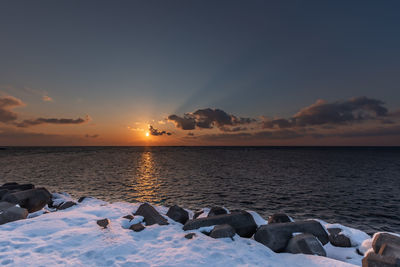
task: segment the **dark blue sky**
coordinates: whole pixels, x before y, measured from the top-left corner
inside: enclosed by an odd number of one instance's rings
[[[23,116],[74,117],[89,114],[98,125],[117,123],[122,125],[140,121],[160,120],[171,114],[181,114],[208,107],[221,109],[231,114],[247,117],[267,116],[289,117],[320,98],[330,102],[363,96],[384,101],[389,111],[400,107],[400,2],[396,1],[18,1],[2,1],[0,5],[0,92],[17,98],[28,104],[24,109],[19,108]],[[29,94],[26,89],[51,96],[55,101],[45,104],[34,94]]]

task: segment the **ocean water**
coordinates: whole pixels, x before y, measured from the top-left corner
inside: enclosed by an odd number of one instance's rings
[[[92,196],[108,201],[148,202],[167,206],[175,204],[192,209],[222,205],[231,210],[240,209],[254,210],[266,218],[273,213],[284,212],[296,219],[320,218],[328,222],[338,223],[364,230],[371,234],[377,231],[385,231],[400,232],[400,148],[351,148],[347,147],[333,148],[309,147],[21,147],[15,148],[10,147],[0,151],[0,183],[8,182],[33,183],[38,186],[44,186],[53,192],[69,192],[73,197]]]

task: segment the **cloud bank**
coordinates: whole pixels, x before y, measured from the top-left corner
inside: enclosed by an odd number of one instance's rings
[[[166,135],[170,136],[172,133],[164,131],[165,130],[161,131],[159,130],[150,125],[149,127],[149,131],[152,136],[159,136]]]

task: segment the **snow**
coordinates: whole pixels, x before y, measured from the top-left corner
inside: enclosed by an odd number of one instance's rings
[[[164,226],[155,225],[147,226],[142,232],[135,232],[127,228],[132,224],[143,221],[143,217],[137,216],[131,221],[122,217],[136,211],[141,203],[127,203],[123,202],[109,203],[92,198],[87,198],[79,204],[68,209],[53,212],[47,208],[32,215],[28,219],[9,223],[0,226],[0,265],[19,266],[167,266],[308,266],[350,266],[361,265],[361,257],[355,253],[355,248],[335,248],[328,244],[325,248],[329,257],[282,253],[278,254],[253,239],[242,238],[236,234],[233,238],[214,239],[201,233],[209,228],[183,232],[182,225],[165,216],[168,211],[167,207],[155,206],[156,210],[162,214],[171,224]],[[109,228],[103,229],[97,225],[96,221],[107,217],[110,221]],[[251,212],[259,225],[267,223],[257,213]],[[357,242],[361,240],[357,232],[349,231]],[[197,233],[194,238],[187,240],[184,236],[189,233]],[[66,200],[71,200],[68,195],[61,194],[57,196]],[[341,228],[347,233],[347,228]]]
[[[349,238],[353,247],[359,246],[360,245],[366,240],[371,238],[369,235],[364,232],[357,229],[352,228],[339,224],[327,224],[323,225],[328,229],[331,228],[339,228],[343,231],[339,232]]]

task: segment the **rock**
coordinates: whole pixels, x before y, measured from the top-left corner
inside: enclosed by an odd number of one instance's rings
[[[4,189],[11,190],[23,191],[26,190],[34,189],[34,185],[32,184],[21,184],[23,185],[16,184],[13,184],[9,185],[4,185],[0,187],[0,190]]]
[[[232,238],[235,234],[235,229],[231,226],[228,224],[223,224],[221,225],[216,225],[210,233],[210,235],[209,236],[213,238]]]
[[[145,203],[141,205],[140,205],[138,209],[135,214],[135,215],[139,215],[144,217],[144,220],[147,226],[155,224],[163,225],[167,225],[169,224],[167,220],[155,210],[155,208],[150,205],[151,204]]]
[[[277,213],[270,216],[269,216],[268,220],[268,224],[278,223],[282,223],[291,222],[291,220],[289,216],[283,213]]]
[[[226,209],[216,206],[218,207],[212,207],[209,212],[207,216],[208,217],[210,217],[218,215],[226,214],[228,213]]]
[[[85,196],[83,196],[78,199],[78,203],[80,203],[86,199],[88,197]]]
[[[382,245],[378,253],[379,255],[393,257],[399,259],[400,259],[400,246],[395,244],[388,244],[386,243]]]
[[[204,210],[200,210],[195,212],[194,213],[193,219],[195,219],[199,217],[200,215],[204,213]]]
[[[241,212],[236,212],[228,214],[218,215],[211,217],[200,218],[187,221],[184,226],[182,230],[192,230],[197,229],[201,227],[205,227],[215,225],[228,224],[235,229],[236,233],[242,237],[251,237],[255,232],[257,228],[257,225],[254,220],[251,214],[242,210]]]
[[[0,211],[3,211],[11,207],[16,206],[16,204],[10,203],[5,201],[1,201],[0,204]]]
[[[305,254],[322,256],[326,256],[326,252],[323,247],[322,245],[316,237],[310,234],[298,234],[290,239],[286,248],[286,252],[296,254],[300,253]]]
[[[134,219],[134,216],[130,214],[128,215],[126,215],[121,218],[124,218],[130,220]]]
[[[7,208],[3,210],[2,211],[0,214],[0,225],[10,222],[23,219],[26,219],[28,215],[28,211],[26,209],[18,207],[14,205],[12,206]],[[4,203],[3,206],[4,208]]]
[[[196,233],[189,233],[184,236],[186,239],[191,239],[196,236]]]
[[[286,247],[289,241],[292,237],[293,233],[308,233],[316,236],[323,245],[329,242],[329,238],[327,233],[324,228],[318,221],[312,220],[308,220],[304,221],[301,221],[285,223],[275,223],[266,225],[262,225],[255,234],[254,239],[268,247],[275,252],[282,252]]]
[[[5,189],[1,189],[0,192],[0,200],[8,193],[12,193],[12,191]]]
[[[27,209],[29,213],[37,211],[41,209],[46,205],[51,202],[51,194],[44,188],[36,188],[38,189],[33,189],[6,194],[2,199],[11,203],[18,204],[22,207]]]
[[[3,187],[4,186],[16,185],[20,185],[18,183],[14,182],[7,182],[9,183],[5,183],[1,186]]]
[[[351,240],[346,236],[342,234],[341,233],[342,229],[338,228],[328,228],[329,236],[329,240],[332,245],[338,247],[351,247]]]
[[[399,246],[400,246],[400,237],[389,233],[378,233],[374,235],[372,243],[372,247],[375,253],[379,253],[380,250],[382,245],[386,243],[387,244],[393,244]]]
[[[134,224],[129,227],[129,229],[130,229],[136,232],[139,232],[145,229],[145,227],[140,223],[136,223],[138,224]]]
[[[62,210],[67,209],[73,206],[78,205],[74,202],[72,201],[68,201],[63,203],[56,209]]]
[[[110,223],[110,220],[106,218],[99,220],[97,220],[97,223],[100,227],[107,228],[107,227]]]
[[[362,267],[400,267],[400,259],[397,259],[393,257],[380,255],[373,252],[369,252],[362,260]]]
[[[180,207],[176,205],[170,207],[166,215],[170,218],[179,223],[184,224],[188,221],[189,217],[189,215],[187,211]]]

